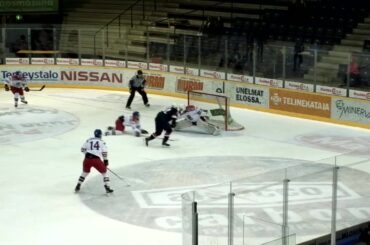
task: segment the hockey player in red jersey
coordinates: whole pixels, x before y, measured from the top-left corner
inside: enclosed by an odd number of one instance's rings
[[[105,133],[106,137],[108,135],[120,135],[124,133],[126,128],[127,127],[131,127],[133,132],[135,136],[139,137],[141,134],[145,134],[149,133],[145,130],[141,129],[140,120],[140,114],[138,111],[134,111],[129,117],[125,118],[125,116],[119,116],[115,122],[115,127],[110,126]]]
[[[171,106],[162,111],[160,111],[157,115],[155,119],[155,126],[156,130],[153,134],[146,138],[145,139],[146,146],[148,146],[149,141],[150,141],[161,135],[163,131],[165,131],[165,135],[162,141],[162,145],[165,146],[171,146],[166,142],[168,142],[170,134],[172,133],[172,127],[173,129],[176,125],[176,120],[178,116],[178,110],[175,106]]]
[[[103,177],[104,187],[107,193],[112,193],[113,191],[109,186],[109,178],[107,175],[108,158],[107,157],[107,148],[105,143],[102,139],[102,132],[99,128],[94,131],[94,137],[87,139],[80,151],[86,155],[83,162],[83,170],[80,176],[77,184],[75,188],[75,192],[79,192],[82,184],[89,173],[92,167],[101,173]]]
[[[24,91],[29,92],[29,88],[27,86],[27,78],[20,71],[16,71],[14,74],[6,78],[5,79],[4,83],[5,83],[4,87],[6,91],[11,91],[14,95],[15,107],[18,107],[18,104],[19,96],[22,103],[26,104],[28,103],[25,99],[24,95]]]

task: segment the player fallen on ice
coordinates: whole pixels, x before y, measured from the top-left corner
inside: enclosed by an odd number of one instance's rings
[[[15,107],[19,107],[18,106],[19,97],[22,103],[26,104],[29,103],[25,100],[24,91],[28,92],[30,91],[27,85],[27,81],[28,81],[27,77],[23,75],[21,71],[16,71],[13,75],[6,77],[4,83],[5,83],[4,87],[6,91],[10,91],[9,90],[13,93],[14,97]]]
[[[161,135],[163,131],[165,131],[165,135],[162,141],[162,145],[165,146],[171,146],[166,142],[168,142],[171,132],[172,134],[172,130],[176,125],[176,120],[178,116],[178,110],[175,106],[171,106],[162,111],[160,111],[157,115],[155,119],[155,126],[156,130],[153,134],[146,138],[145,139],[146,146],[148,146],[149,141],[150,141]]]
[[[127,121],[124,115],[118,117],[115,122],[115,127],[110,126],[108,127],[106,132],[105,133],[106,136],[111,135],[122,135],[125,131],[126,127],[131,127],[133,132],[136,137],[140,137],[142,133],[143,134],[148,134],[147,130],[141,129],[140,120],[140,114],[137,110],[129,116]]]
[[[219,135],[221,131],[219,127],[209,122],[206,114],[205,111],[192,105],[187,105],[185,109],[180,112],[180,115],[176,121],[176,127],[173,129],[176,131],[187,129],[191,127],[197,127],[203,132],[207,134],[216,135],[214,136]]]
[[[78,182],[75,188],[75,192],[79,192],[82,184],[86,178],[90,171],[92,167],[94,168],[102,174],[103,178],[104,187],[107,193],[112,193],[113,191],[109,185],[109,178],[107,175],[107,167],[109,163],[108,161],[107,154],[108,154],[106,144],[102,139],[102,130],[96,129],[94,132],[94,137],[87,139],[81,148],[81,152],[85,154],[85,157],[83,163],[83,170],[78,180]]]

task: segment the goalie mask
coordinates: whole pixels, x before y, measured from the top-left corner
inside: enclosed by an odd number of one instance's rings
[[[189,105],[187,106],[186,106],[185,110],[188,112],[196,110],[196,107],[193,105]]]

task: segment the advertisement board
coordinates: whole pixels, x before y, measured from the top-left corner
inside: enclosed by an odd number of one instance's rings
[[[191,78],[184,76],[177,76],[176,79],[176,92],[183,93],[187,93],[187,91],[191,90],[204,91],[204,82],[199,78]]]
[[[231,89],[229,89],[231,96],[231,102],[243,105],[247,105],[259,107],[263,107],[267,108],[268,107],[269,99],[269,89],[268,87],[251,85],[240,83],[233,83],[231,84],[227,84],[227,87],[231,87]]]
[[[317,86],[320,92],[329,94],[327,95],[272,87],[281,85],[280,80],[257,78],[260,83],[266,83],[270,86],[262,86],[244,81],[250,78],[242,75],[228,74],[228,78],[236,81],[231,81],[195,76],[143,69],[147,82],[146,86],[149,92],[184,97],[189,90],[196,90],[208,93],[216,93],[228,96],[232,104],[238,106],[244,106],[260,107],[306,115],[335,119],[335,121],[352,122],[366,125],[370,125],[370,104],[366,100],[370,99],[370,92],[351,90],[351,96],[355,96],[363,100],[332,96],[343,95],[345,89],[322,86]],[[85,66],[71,65],[76,63],[79,59],[57,58],[57,64],[64,64],[60,66],[48,64],[53,58],[34,58],[32,61],[40,64],[27,65],[29,58],[7,58],[6,62],[12,65],[0,65],[0,79],[4,79],[16,71],[20,71],[28,77],[31,83],[91,86],[98,86],[120,88],[128,88],[128,81],[136,74],[136,70],[116,67],[91,66],[100,64],[100,60],[80,60]],[[125,63],[113,61],[114,65],[123,65]]]
[[[270,88],[270,101],[269,105],[270,109],[290,112],[322,117],[330,118],[331,114],[331,98],[330,96],[299,92],[283,89]]]
[[[236,74],[228,73],[227,76],[227,80],[231,81],[244,82],[249,83],[253,83],[253,77],[251,76]]]
[[[17,71],[20,71],[29,79],[30,83],[55,83],[60,81],[60,74],[59,70],[60,69],[55,66],[49,66],[36,65],[32,66],[25,66],[21,67],[17,66],[0,66],[0,80],[4,80],[7,77],[13,73]]]
[[[122,68],[126,67],[126,63],[125,61],[117,60],[112,60],[106,59],[104,64],[106,65],[104,66],[111,67],[120,67]]]
[[[159,90],[163,90],[165,87],[166,77],[159,73],[157,74],[153,72],[147,72],[146,74],[145,72],[146,88],[150,89]]]
[[[128,61],[127,64],[127,68],[138,69],[146,69],[148,68],[148,64],[144,62]]]
[[[67,58],[57,58],[56,60],[56,64],[61,65],[79,65],[79,59]]]
[[[226,79],[225,73],[223,72],[214,71],[210,70],[205,70],[201,69],[200,72],[200,76],[209,78],[220,79]]]
[[[169,71],[175,73],[181,74],[185,74],[185,71],[183,66],[180,66],[170,65]]]
[[[285,81],[285,88],[296,90],[309,92],[313,92],[314,90],[314,85],[312,84],[307,84],[299,82],[287,81]]]
[[[104,68],[97,69],[94,67],[84,67],[78,66],[74,67],[56,66],[51,66],[35,65],[33,66],[27,66],[22,68],[9,66],[2,66],[0,72],[0,79],[3,79],[18,70],[19,70],[28,77],[31,83],[50,83],[73,84],[87,85],[92,86],[96,85],[111,86],[121,86],[126,83],[133,74],[132,72],[120,71],[109,69],[102,69]]]
[[[349,97],[354,98],[368,100],[370,100],[370,92],[362,91],[354,90],[350,90],[349,93]]]
[[[159,71],[166,72],[168,71],[168,65],[164,64],[154,63],[149,63],[149,70]]]
[[[103,66],[103,60],[99,59],[81,59],[81,65],[86,66]]]
[[[257,77],[254,79],[256,80],[256,84],[272,87],[282,88],[283,86],[283,81],[281,80],[265,78]]]
[[[7,65],[18,64],[22,64],[26,65],[29,64],[29,58],[6,58],[6,60],[5,60]]]
[[[32,58],[31,61],[32,64],[43,65],[53,65],[54,63],[54,58]]]
[[[370,103],[366,101],[359,101],[350,99],[340,98],[336,98],[332,100],[332,118],[335,119],[342,121],[346,121],[359,123],[364,124],[370,124]]]
[[[346,89],[341,88],[333,87],[318,85],[316,87],[316,92],[319,93],[331,95],[338,96],[346,96]]]

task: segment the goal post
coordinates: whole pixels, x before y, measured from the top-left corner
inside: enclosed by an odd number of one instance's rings
[[[209,117],[209,122],[214,124],[218,126],[222,129],[226,131],[233,131],[242,130],[245,128],[235,121],[232,117],[230,111],[230,98],[224,95],[218,94],[207,93],[199,91],[188,91],[187,101],[188,105],[194,105],[202,109],[207,112],[207,116]]]

